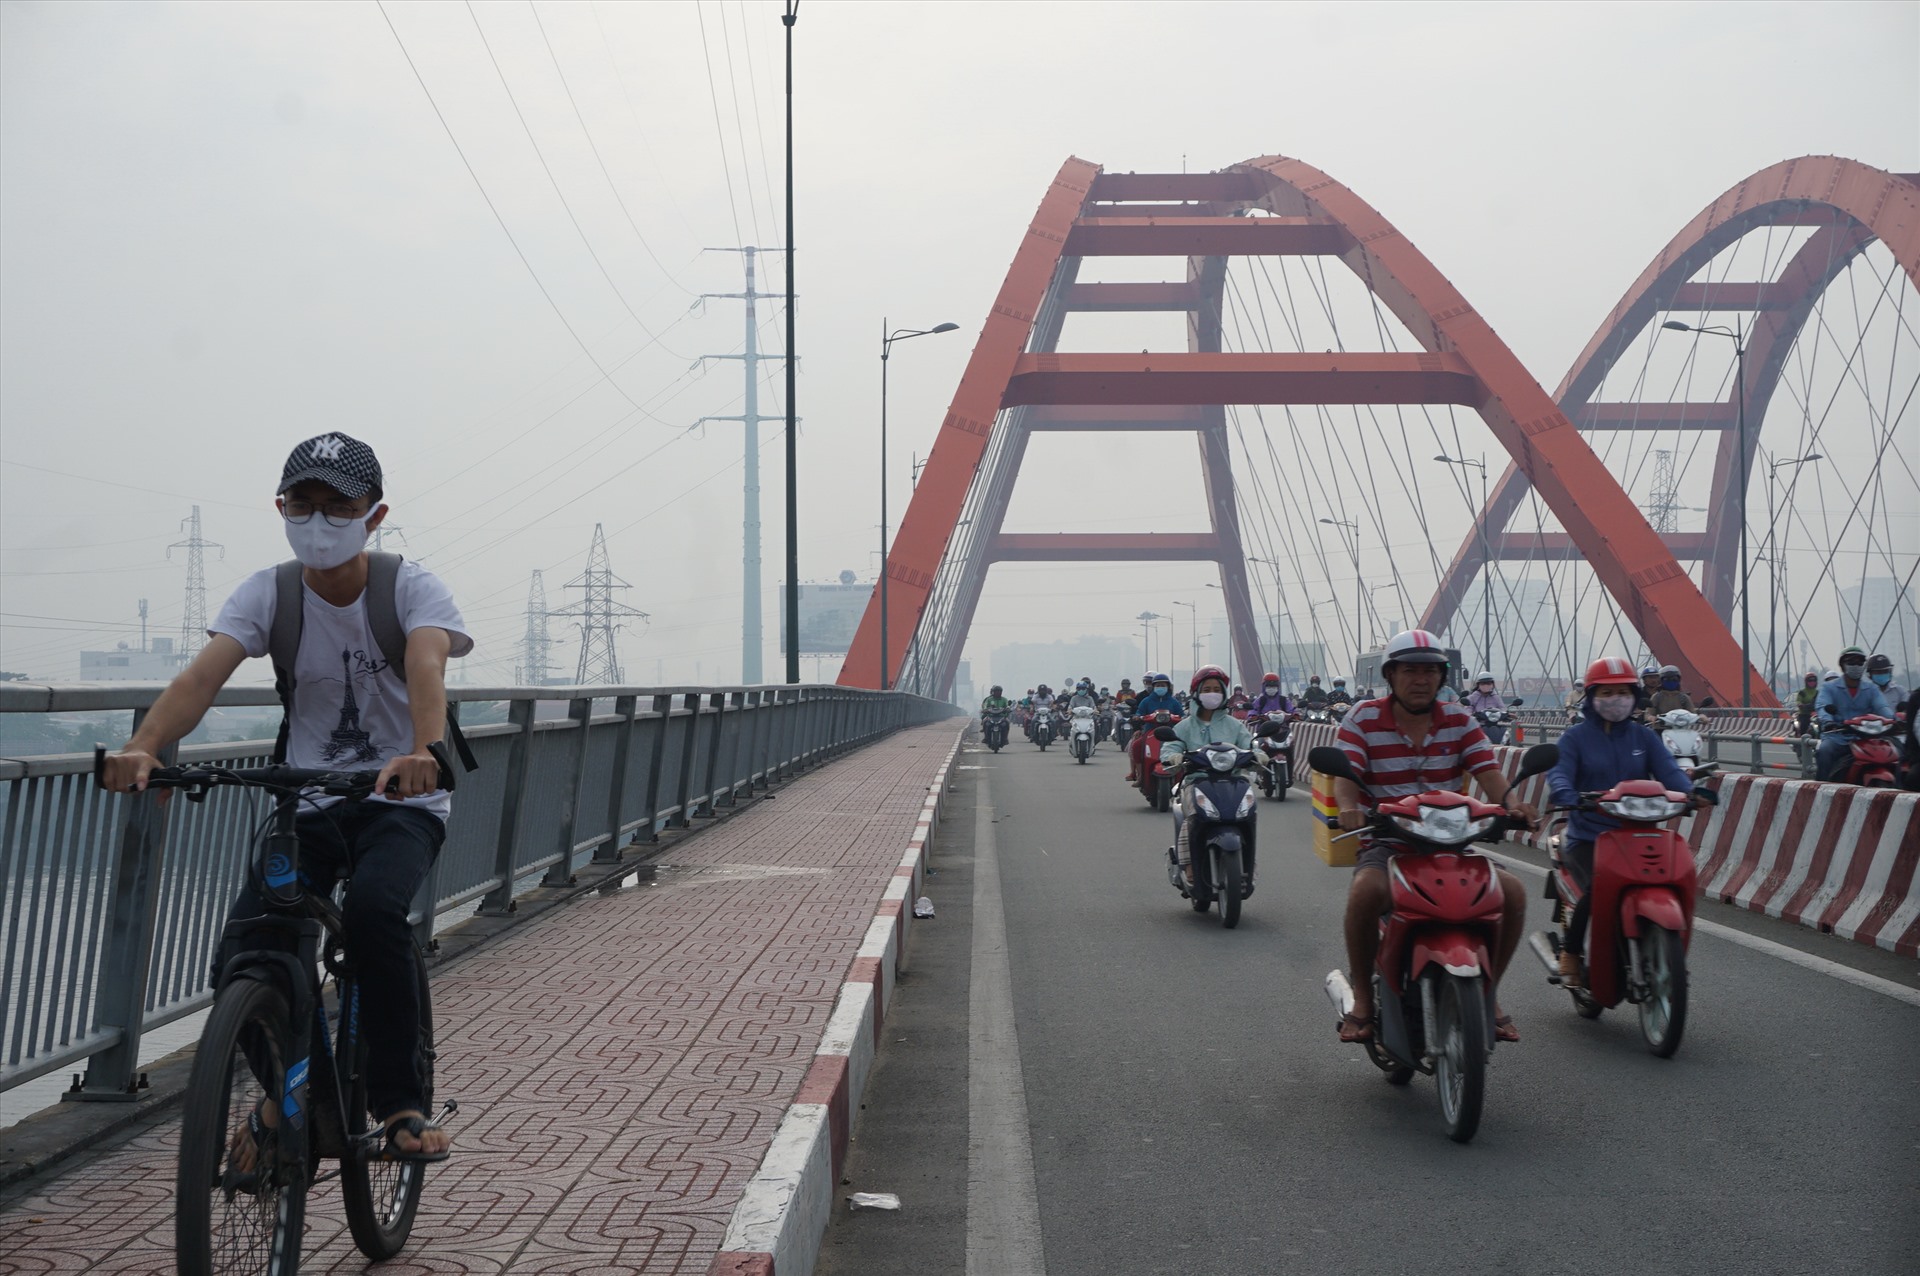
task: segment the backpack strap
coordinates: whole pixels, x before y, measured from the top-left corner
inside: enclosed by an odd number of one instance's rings
[[[276,694],[283,708],[283,717],[277,733],[272,759],[276,766],[286,761],[295,686],[295,665],[303,630],[304,612],[302,565],[295,559],[277,565],[275,579],[275,606],[268,639],[268,654],[274,671]]]

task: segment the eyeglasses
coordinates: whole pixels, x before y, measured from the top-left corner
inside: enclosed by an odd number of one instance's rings
[[[329,502],[318,506],[302,499],[283,499],[281,511],[286,522],[301,524],[308,522],[317,510],[332,527],[344,527],[365,516],[365,512],[352,502]]]

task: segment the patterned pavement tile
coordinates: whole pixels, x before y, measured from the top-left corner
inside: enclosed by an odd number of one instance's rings
[[[879,749],[824,767],[678,850],[652,883],[585,899],[501,938],[435,980],[439,1093],[459,1098],[453,1161],[432,1170],[408,1250],[376,1270],[383,1276],[435,1273],[702,1274],[806,1070],[847,970],[914,828],[930,781],[960,724],[907,731]],[[0,1273],[171,1273],[173,1126],[144,1131],[0,1213]],[[369,1270],[345,1229],[337,1187],[324,1185],[308,1198],[307,1271],[358,1274]]]

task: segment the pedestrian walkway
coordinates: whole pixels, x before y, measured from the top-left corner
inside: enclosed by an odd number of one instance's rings
[[[434,978],[439,1094],[459,1099],[454,1160],[432,1170],[411,1243],[379,1273],[706,1273],[739,1197],[812,1063],[836,997],[920,817],[928,786],[953,747],[963,719],[908,730],[825,766],[675,851],[651,879],[604,896],[585,898],[498,940]],[[0,1214],[0,1272],[170,1273],[175,1126],[170,1120],[83,1164]],[[337,1188],[323,1184],[309,1200],[305,1271],[359,1273],[366,1267],[346,1231]]]

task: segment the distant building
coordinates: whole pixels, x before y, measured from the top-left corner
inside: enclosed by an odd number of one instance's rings
[[[1840,590],[1842,605],[1841,625],[1845,643],[1861,645],[1870,652],[1885,653],[1893,660],[1896,670],[1911,674],[1920,663],[1920,614],[1916,610],[1913,597],[1892,577],[1877,577]]]
[[[180,671],[181,663],[171,638],[153,638],[148,651],[142,651],[123,642],[112,651],[81,651],[79,679],[83,681],[128,681],[163,682],[171,679]]]

